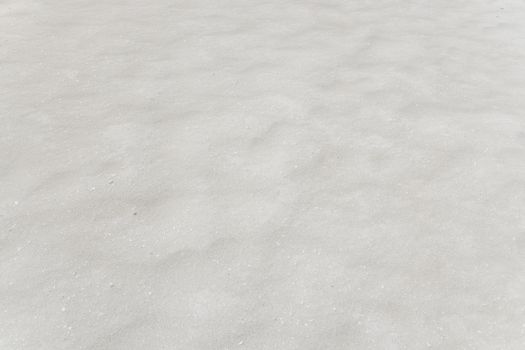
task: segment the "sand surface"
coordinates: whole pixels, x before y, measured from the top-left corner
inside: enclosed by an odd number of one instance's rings
[[[417,350],[426,349],[525,350],[525,3],[521,0],[325,0],[0,0],[0,350]]]

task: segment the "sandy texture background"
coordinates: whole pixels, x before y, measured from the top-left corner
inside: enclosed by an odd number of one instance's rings
[[[1,0],[0,5],[0,349],[5,350],[227,350],[366,350],[436,349],[521,350],[525,349],[525,2],[516,0],[405,0],[314,0],[149,0]]]

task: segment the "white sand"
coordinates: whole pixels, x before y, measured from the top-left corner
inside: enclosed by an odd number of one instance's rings
[[[521,0],[331,0],[143,0],[1,0],[0,11],[0,350],[76,350],[239,349],[262,350],[462,349],[489,350],[525,349],[525,3]]]

